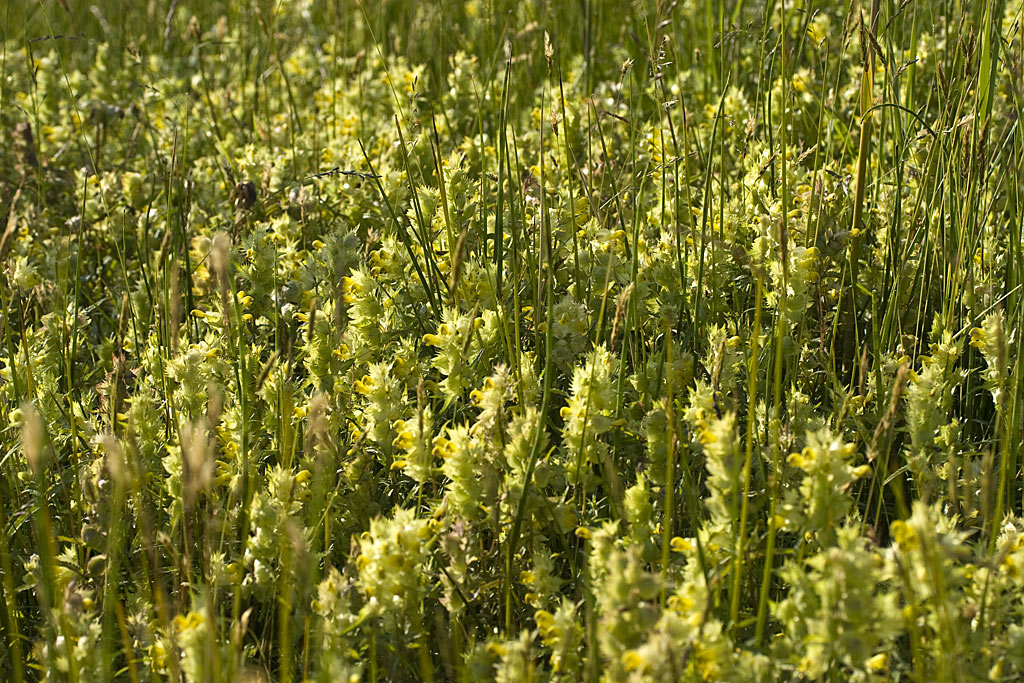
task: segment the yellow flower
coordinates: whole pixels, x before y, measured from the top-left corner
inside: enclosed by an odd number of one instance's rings
[[[375,383],[372,377],[366,374],[362,379],[356,381],[354,386],[357,392],[365,395],[370,393]]]
[[[397,448],[404,450],[409,450],[415,443],[415,437],[413,433],[407,430],[404,430],[399,433],[393,441],[392,445]]]
[[[671,539],[670,543],[671,551],[679,553],[689,552],[693,547],[692,542],[688,539],[676,536]]]
[[[635,649],[632,649],[625,652],[622,657],[622,661],[623,665],[627,671],[634,671],[644,668],[647,662],[643,656]]]
[[[883,671],[888,668],[889,659],[888,654],[881,653],[875,655],[868,659],[867,664],[869,670],[877,672]]]
[[[901,520],[897,520],[892,523],[890,527],[890,532],[899,547],[904,550],[911,550],[917,547],[917,535],[914,529]]]
[[[970,334],[971,340],[969,345],[976,348],[981,349],[984,347],[985,337],[986,335],[984,329],[979,327],[971,328]]]
[[[177,632],[182,633],[197,628],[203,625],[204,621],[204,617],[198,612],[192,611],[185,615],[178,615],[173,619],[172,624]]]

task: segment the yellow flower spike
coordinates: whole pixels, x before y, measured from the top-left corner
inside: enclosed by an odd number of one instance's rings
[[[589,528],[581,526],[575,529],[575,534],[578,538],[587,539],[592,538],[592,533]]]
[[[221,351],[220,347],[213,347],[207,351],[204,355],[207,360],[214,358],[220,355]]]
[[[862,478],[867,476],[871,474],[871,469],[870,465],[865,464],[854,468],[853,472],[853,476],[857,478]]]
[[[323,242],[318,239],[314,240],[311,244],[314,248],[318,250],[323,248],[325,246],[324,242]]]
[[[449,336],[451,333],[451,331],[447,324],[442,324],[439,328],[439,334],[443,336]]]
[[[568,406],[564,406],[560,409],[559,413],[563,420],[568,420],[572,412]]]
[[[399,459],[401,460],[396,460],[391,464],[390,469],[393,470],[401,470],[407,467],[408,463],[405,459]]]
[[[529,570],[524,570],[520,572],[519,579],[521,583],[528,584],[532,584],[535,580],[535,576],[533,572]]]
[[[479,330],[484,326],[485,322],[482,317],[478,317],[473,320],[473,326],[474,330]]]
[[[485,395],[479,390],[473,390],[470,394],[470,399],[474,405],[480,405]]]
[[[735,348],[739,346],[741,342],[741,337],[734,335],[727,340],[726,344],[728,348]]]
[[[127,422],[128,418],[128,415],[124,413],[118,412],[116,415],[116,419],[120,422]]]
[[[297,419],[305,418],[308,414],[308,406],[298,406],[293,411],[293,417]]]
[[[423,344],[427,346],[440,346],[442,340],[436,335],[428,333],[423,336],[422,339]]]
[[[253,318],[252,314],[246,313],[241,316],[242,323],[243,322],[249,322],[253,320]]]
[[[308,314],[303,312],[297,312],[293,314],[293,319],[297,319],[301,322],[308,322],[309,318]]]
[[[198,309],[194,309],[191,313],[194,317],[203,319],[207,318],[207,314],[203,311]]]
[[[311,478],[311,473],[308,469],[304,469],[296,474],[295,479],[295,483],[300,485],[308,482]]]
[[[545,610],[537,610],[534,616],[535,621],[540,631],[545,632],[549,631],[554,624],[554,618],[552,614]]]

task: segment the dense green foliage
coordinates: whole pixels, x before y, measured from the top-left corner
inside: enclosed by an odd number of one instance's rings
[[[0,676],[4,681],[467,680],[1009,680],[1024,677],[1024,368],[1020,367],[1024,226],[1024,11],[1021,0],[780,0],[371,2],[300,0],[235,3],[9,0],[0,9]]]

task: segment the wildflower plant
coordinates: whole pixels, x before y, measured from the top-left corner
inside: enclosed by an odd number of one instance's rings
[[[1024,674],[1022,473],[1024,369],[1017,359],[1024,305],[1020,2],[780,2],[382,3],[370,13],[360,2],[174,3],[156,18],[153,3],[9,2],[0,11],[0,681],[415,680],[1017,680]]]

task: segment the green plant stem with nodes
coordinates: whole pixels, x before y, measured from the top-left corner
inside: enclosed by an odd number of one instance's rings
[[[763,292],[763,276],[760,271],[761,265],[755,265],[758,270],[755,282],[755,308],[753,330],[749,343],[750,347],[748,365],[748,401],[745,446],[745,456],[740,477],[741,485],[740,517],[735,549],[730,606],[730,621],[736,625],[738,618],[744,560],[746,551],[750,493],[750,481],[754,452],[754,441],[757,430],[756,413],[758,378],[758,341],[761,319]],[[758,633],[754,638],[758,640],[762,634]],[[769,525],[773,524],[770,516]]]

